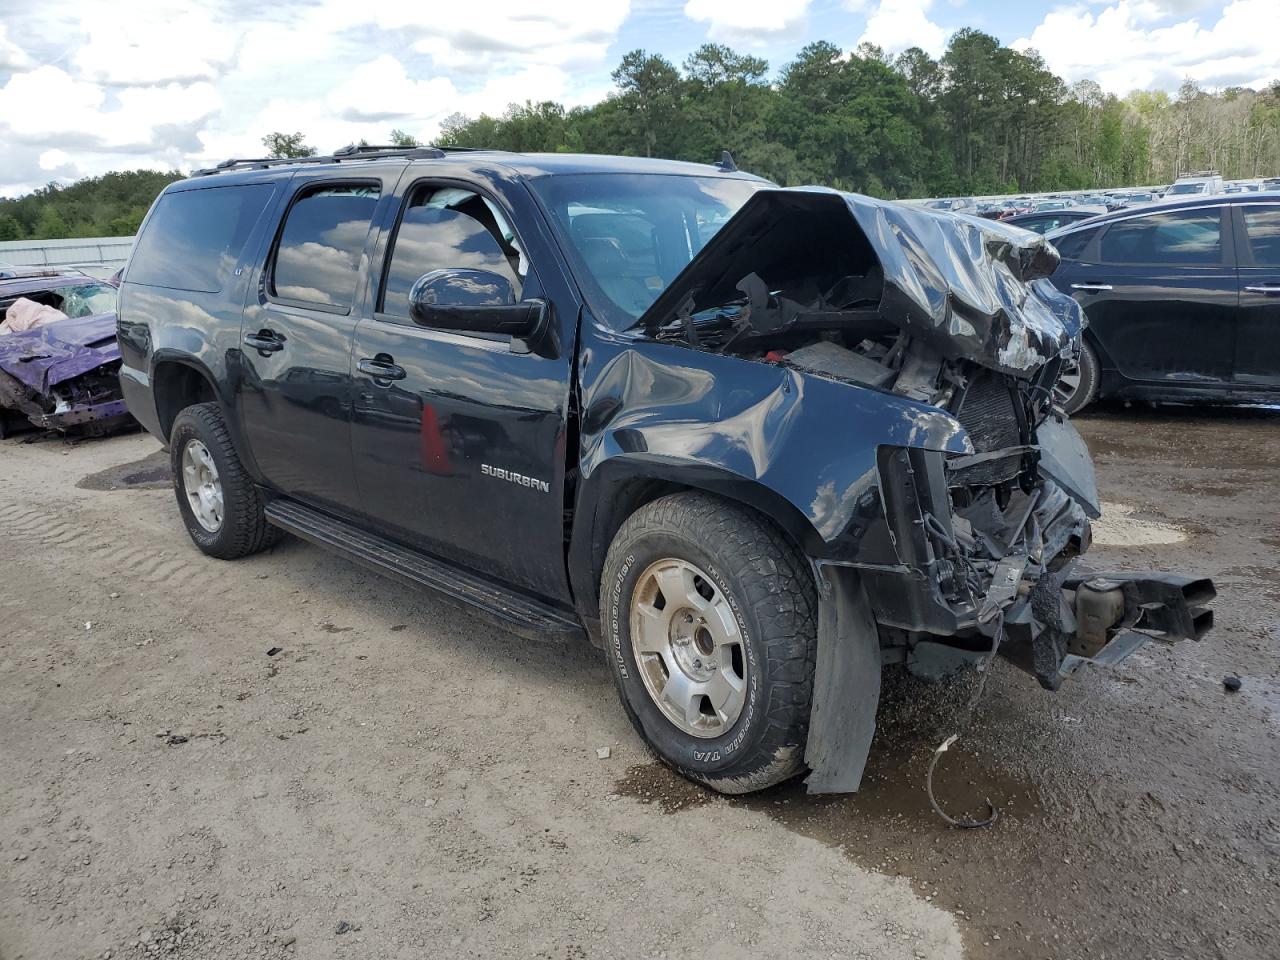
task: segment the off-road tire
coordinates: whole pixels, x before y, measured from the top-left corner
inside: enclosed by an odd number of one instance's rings
[[[175,418],[170,436],[170,451],[174,488],[181,515],[191,539],[203,553],[216,558],[230,560],[246,556],[265,549],[278,541],[280,531],[266,522],[261,495],[244,469],[237,455],[218,403],[207,402],[186,407]],[[206,531],[193,514],[183,486],[182,457],[186,444],[194,439],[204,444],[216,465],[223,495],[224,513],[222,524],[216,532]]]
[[[1088,343],[1081,341],[1078,367],[1080,375],[1080,381],[1076,391],[1064,402],[1064,410],[1069,415],[1074,415],[1087,407],[1097,399],[1101,377],[1100,366],[1096,353]]]
[[[801,773],[811,705],[816,654],[817,600],[812,575],[805,559],[777,528],[753,511],[709,495],[691,492],[669,495],[643,506],[623,523],[609,549],[601,578],[601,608],[606,654],[624,709],[638,733],[662,761],[686,777],[724,794],[742,794],[771,786]],[[654,702],[641,678],[631,643],[630,608],[638,579],[652,563],[669,558],[687,561],[704,571],[729,601],[743,640],[747,693],[738,718],[724,734],[713,739],[700,738],[677,727]]]

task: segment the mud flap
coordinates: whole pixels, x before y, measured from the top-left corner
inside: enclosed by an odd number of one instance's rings
[[[814,689],[804,761],[812,771],[805,781],[808,793],[856,792],[860,784],[873,737],[881,683],[881,659],[878,630],[860,579],[853,569],[823,565],[819,571],[819,581],[825,588],[820,595]]]

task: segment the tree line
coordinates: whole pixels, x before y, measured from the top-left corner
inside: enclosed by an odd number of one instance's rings
[[[1228,179],[1280,174],[1280,78],[1262,91],[1233,87],[1212,94],[1187,81],[1174,97],[1161,91],[1112,96],[1090,80],[1070,85],[1050,71],[1037,53],[1012,50],[981,30],[957,31],[938,60],[916,47],[892,58],[870,43],[848,53],[827,41],[807,45],[771,79],[767,61],[715,43],[701,46],[678,67],[662,56],[638,50],[627,53],[613,75],[617,91],[595,105],[567,110],[557,102],[514,104],[501,117],[453,115],[445,121],[439,144],[516,150],[615,153],[711,162],[728,148],[740,167],[785,185],[821,184],[887,198],[1032,192],[1168,183],[1189,170],[1217,169]]]
[[[612,75],[616,90],[597,104],[569,109],[551,101],[513,104],[500,116],[455,114],[444,120],[438,145],[522,151],[622,154],[710,162],[729,149],[739,167],[785,185],[818,184],[889,198],[1014,193],[1163,184],[1190,170],[1216,169],[1229,179],[1280,175],[1280,78],[1262,91],[1235,87],[1209,93],[1188,80],[1174,96],[1161,91],[1139,91],[1117,98],[1089,80],[1070,85],[1050,71],[1035,51],[1018,52],[977,29],[957,31],[939,59],[915,47],[893,57],[867,43],[848,53],[825,41],[809,44],[772,77],[768,61],[718,44],[704,44],[677,66],[663,56],[636,49],[626,54]],[[0,200],[0,240],[132,234],[158,191],[181,174],[131,171],[91,178],[65,188],[53,183],[19,199]],[[314,155],[304,133],[273,132],[262,140],[269,156]],[[408,147],[419,142],[408,132],[393,130],[389,142]]]

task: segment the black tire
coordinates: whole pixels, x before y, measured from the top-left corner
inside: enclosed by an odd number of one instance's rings
[[[801,773],[810,712],[816,652],[816,591],[807,562],[780,531],[754,512],[703,493],[672,494],[643,506],[623,523],[608,552],[601,580],[601,608],[607,658],[624,707],[635,729],[662,761],[687,778],[727,794],[742,794],[771,786]],[[708,740],[683,730],[663,713],[641,678],[631,638],[631,609],[638,581],[650,565],[670,557],[699,567],[729,602],[741,637],[747,696],[736,721],[721,735]]]
[[[262,550],[278,542],[280,531],[266,522],[262,498],[238,458],[218,404],[209,402],[186,407],[175,418],[170,436],[171,466],[176,497],[184,523],[195,545],[205,554],[220,559],[237,559]],[[206,447],[216,467],[222,490],[224,511],[221,524],[215,532],[210,532],[197,519],[186,496],[182,467],[184,450],[191,441],[198,441]]]
[[[1075,390],[1063,398],[1062,403],[1063,408],[1068,415],[1074,415],[1085,408],[1097,399],[1100,382],[1100,365],[1095,352],[1088,343],[1081,341],[1078,368],[1080,379]]]

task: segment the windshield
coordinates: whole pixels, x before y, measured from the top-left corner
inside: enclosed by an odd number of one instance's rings
[[[592,309],[616,329],[625,329],[636,321],[697,253],[754,192],[770,186],[767,182],[749,179],[651,174],[580,174],[538,178],[530,182],[533,189],[558,224]]]
[[[85,284],[67,287],[55,288],[52,292],[61,298],[60,310],[70,318],[75,318],[111,312],[116,309],[117,290],[115,286],[105,283]]]
[[[1169,191],[1169,195],[1196,194],[1203,192],[1205,185],[1203,182],[1196,182],[1194,183],[1188,183],[1174,184]]]

